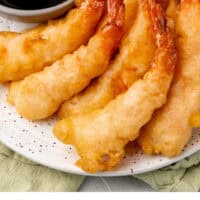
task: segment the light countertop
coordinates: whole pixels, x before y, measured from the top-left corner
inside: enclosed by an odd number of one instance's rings
[[[126,176],[128,177],[103,177],[105,178],[99,177],[88,177],[85,181],[81,186],[79,191],[82,192],[153,192],[154,190],[148,185],[141,181],[130,176]]]

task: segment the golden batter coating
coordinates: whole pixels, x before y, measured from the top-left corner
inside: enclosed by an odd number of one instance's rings
[[[178,37],[177,42],[179,57],[179,61],[172,87],[171,87],[167,102],[165,106],[155,113],[154,117],[146,127],[142,131],[142,135],[139,140],[139,143],[144,151],[149,154],[162,154],[170,157],[179,155],[184,147],[191,137],[193,124],[190,124],[191,121],[196,121],[195,117],[200,111],[200,22],[200,0],[182,0],[176,19],[176,30]]]
[[[59,107],[63,102],[79,92],[87,86],[92,79],[102,74],[107,68],[110,60],[114,52],[118,47],[123,34],[124,18],[124,7],[123,0],[108,0],[108,16],[106,25],[91,38],[87,46],[83,46],[72,54],[67,55],[62,59],[58,61],[50,67],[46,67],[43,71],[33,74],[27,77],[22,81],[11,84],[8,99],[9,102],[15,105],[19,114],[26,118],[33,120],[37,120],[44,119],[52,115]]]
[[[109,170],[118,165],[123,158],[125,152],[124,148],[127,143],[136,139],[142,126],[146,124],[150,119],[154,110],[162,106],[166,101],[167,92],[174,74],[174,67],[176,63],[176,53],[172,37],[165,24],[164,14],[160,6],[153,0],[141,0],[148,4],[151,14],[157,16],[156,19],[158,30],[156,37],[157,41],[156,43],[157,47],[156,53],[150,69],[143,78],[137,81],[130,87],[128,91],[113,100],[102,109],[98,109],[90,113],[69,117],[57,123],[54,129],[55,136],[66,144],[71,144],[75,146],[80,156],[80,160],[76,164],[86,171],[91,172],[96,172],[105,170]]]
[[[135,22],[136,17],[137,17],[138,8],[139,4],[138,6],[138,0],[124,0],[125,8],[125,15],[124,30],[124,35],[126,36],[129,32],[131,28]]]
[[[65,18],[51,21],[46,25],[40,26],[29,31],[25,32],[21,34],[15,34],[15,37],[6,37],[4,33],[0,33],[1,36],[3,34],[6,40],[2,41],[0,39],[0,82],[14,81],[22,79],[26,76],[34,72],[40,71],[46,66],[51,64],[57,60],[62,58],[65,54],[71,53],[82,45],[88,42],[88,40],[95,31],[97,25],[102,15],[104,8],[104,0],[84,0],[80,8],[76,8],[69,12]],[[7,33],[10,35],[13,33]]]
[[[120,47],[119,54],[115,59],[110,65],[109,69],[101,77],[96,80],[85,90],[78,95],[74,97],[70,100],[66,101],[61,108],[58,114],[60,118],[63,118],[72,115],[90,112],[95,109],[102,108],[119,94],[127,90],[131,86],[133,82],[142,77],[148,69],[152,60],[155,50],[155,36],[158,30],[156,22],[156,15],[151,15],[150,10],[148,6],[144,1],[140,1],[136,20],[134,24],[124,38]],[[131,7],[129,7],[128,13],[125,15],[129,16],[130,11]],[[125,18],[129,21],[129,17]],[[128,6],[130,4],[124,4]]]

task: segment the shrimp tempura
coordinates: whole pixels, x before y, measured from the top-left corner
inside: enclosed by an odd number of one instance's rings
[[[102,15],[104,8],[104,0],[82,0],[81,6],[69,12],[65,18],[51,21],[46,25],[40,26],[29,31],[27,31],[21,34],[12,34],[12,37],[7,37],[5,33],[0,33],[2,35],[7,39],[0,40],[0,82],[14,81],[22,79],[26,76],[34,72],[40,71],[46,66],[51,64],[57,60],[62,58],[65,54],[71,53],[82,45],[86,43],[94,32],[99,21]],[[11,33],[6,33],[10,36],[11,36]]]
[[[169,157],[176,156],[180,154],[183,148],[191,137],[192,131],[192,127],[196,125],[191,123],[200,112],[200,22],[200,0],[182,0],[176,19],[176,31],[178,36],[177,43],[179,55],[179,59],[178,68],[175,74],[175,77],[168,98],[166,105],[157,112],[155,114],[153,118],[147,126],[142,130],[142,134],[139,140],[139,143],[146,154],[162,154]]]
[[[125,152],[124,148],[127,143],[136,139],[142,126],[146,124],[150,119],[154,110],[160,107],[165,103],[167,94],[174,72],[174,68],[176,61],[176,53],[172,37],[165,24],[164,14],[159,4],[156,4],[154,0],[143,0],[145,3],[150,5],[151,14],[157,13],[157,24],[159,28],[156,36],[157,40],[156,44],[157,48],[150,70],[146,73],[144,77],[133,84],[128,91],[114,99],[103,109],[99,109],[87,114],[78,115],[67,118],[57,123],[54,129],[55,136],[63,142],[67,144],[71,144],[75,146],[80,156],[80,159],[77,164],[85,170],[92,173],[104,170],[109,170],[118,165],[121,160],[123,159]]]
[[[95,109],[102,108],[119,94],[126,91],[135,81],[143,76],[148,69],[152,60],[155,50],[155,36],[158,31],[158,28],[156,23],[157,15],[161,13],[150,14],[150,6],[143,1],[139,1],[139,5],[138,14],[135,22],[125,38],[123,39],[118,56],[115,59],[111,64],[109,68],[102,77],[92,83],[88,88],[78,95],[74,97],[70,100],[65,102],[62,106],[58,114],[60,118],[63,118],[72,115],[85,113],[90,112]]]
[[[14,104],[19,114],[26,118],[33,120],[38,120],[46,118],[52,115],[59,107],[63,102],[79,92],[87,86],[92,79],[100,75],[105,71],[114,52],[118,47],[123,34],[124,18],[124,7],[123,0],[108,0],[108,9],[107,22],[104,27],[95,34],[90,40],[87,46],[83,46],[75,52],[66,56],[51,66],[46,68],[42,71],[31,75],[27,77],[22,81],[11,84],[8,99],[8,101]]]

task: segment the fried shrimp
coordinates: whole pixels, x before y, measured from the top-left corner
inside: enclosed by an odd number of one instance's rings
[[[7,37],[5,35],[5,33],[0,33],[0,35],[3,34],[7,39],[1,42],[0,53],[0,82],[14,81],[22,79],[26,76],[34,72],[40,71],[46,66],[51,64],[57,60],[62,58],[65,54],[71,53],[82,45],[86,43],[94,32],[99,21],[102,15],[104,8],[104,0],[83,0],[80,8],[73,9],[64,19],[60,19],[48,22],[48,25],[43,25],[21,34],[15,34],[15,37]],[[8,32],[9,36],[14,34],[9,33]]]
[[[95,81],[84,91],[70,100],[65,102],[61,108],[58,114],[60,118],[63,118],[71,115],[85,113],[90,112],[95,109],[102,108],[111,100],[121,93],[127,90],[131,86],[133,82],[142,77],[149,67],[153,57],[155,50],[155,36],[158,30],[156,19],[157,15],[150,15],[150,6],[143,1],[139,1],[139,8],[135,23],[130,30],[126,35],[121,44],[119,54],[111,64],[109,68],[102,77]],[[128,11],[127,16],[129,16],[130,11],[130,6]],[[124,2],[128,2],[125,6],[129,6],[128,1]],[[128,17],[125,19],[129,20]]]
[[[153,61],[149,70],[142,79],[138,80],[130,87],[128,91],[113,100],[102,109],[98,109],[92,112],[67,118],[57,123],[54,129],[54,133],[56,137],[66,144],[71,144],[75,146],[80,156],[80,160],[76,164],[85,170],[92,173],[105,170],[109,170],[118,165],[123,158],[125,153],[125,145],[130,141],[135,140],[138,136],[141,127],[149,121],[155,109],[159,108],[165,103],[167,94],[174,72],[174,68],[176,61],[176,52],[171,34],[165,24],[164,14],[159,4],[157,4],[152,0],[142,0],[147,4],[149,4],[151,15],[156,15],[156,22],[159,27],[156,37],[157,39],[157,47]]]
[[[191,137],[192,131],[192,127],[196,125],[192,123],[196,121],[196,117],[200,112],[200,22],[200,0],[182,0],[175,22],[177,35],[178,35],[177,44],[179,56],[179,62],[168,98],[166,105],[155,113],[154,117],[146,127],[142,130],[142,134],[139,140],[139,143],[146,154],[161,154],[170,157],[179,155],[184,147]]]
[[[86,87],[93,78],[100,75],[105,71],[114,52],[118,47],[123,34],[124,18],[124,5],[122,0],[108,0],[108,9],[107,22],[104,27],[91,38],[87,46],[83,46],[72,54],[67,55],[62,59],[57,62],[50,67],[45,68],[42,72],[35,73],[27,77],[22,81],[11,84],[8,99],[8,101],[14,104],[18,112],[24,117],[33,120],[37,120],[46,118],[52,115],[59,107],[63,102],[79,92]]]

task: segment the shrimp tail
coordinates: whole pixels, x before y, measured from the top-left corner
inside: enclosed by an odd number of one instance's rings
[[[80,7],[85,8],[86,7],[90,7],[94,9],[95,8],[103,7],[105,4],[105,0],[76,0],[75,3],[77,5]]]
[[[125,27],[124,26],[125,10],[125,4],[124,6],[123,0],[108,0],[107,3],[107,11],[109,15],[109,18],[107,24],[113,24],[113,22],[117,26],[121,28]]]
[[[107,20],[105,24],[102,28],[101,30],[104,34],[105,32],[105,36],[112,35],[113,38],[114,36],[116,40],[115,42],[115,46],[113,46],[113,50],[112,52],[114,51],[121,41],[122,38],[124,34],[124,30],[125,14],[125,6],[123,2],[123,0],[108,0],[107,3]]]

